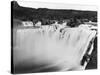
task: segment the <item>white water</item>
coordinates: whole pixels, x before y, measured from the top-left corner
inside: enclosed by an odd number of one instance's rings
[[[14,63],[15,65],[19,65],[21,63],[26,64],[23,66],[30,64],[37,65],[48,64],[44,66],[34,69],[34,71],[39,71],[43,69],[55,67],[58,67],[59,69],[59,71],[69,70],[74,68],[74,70],[80,70],[82,69],[82,65],[81,67],[80,62],[88,47],[90,41],[95,37],[96,33],[96,31],[93,31],[87,28],[82,27],[72,28],[65,28],[62,32],[58,31],[60,30],[59,28],[55,31],[52,26],[50,30],[50,27],[48,26],[46,27],[44,27],[36,29],[32,28],[24,29],[17,29],[14,34],[14,48],[13,46],[14,54]]]

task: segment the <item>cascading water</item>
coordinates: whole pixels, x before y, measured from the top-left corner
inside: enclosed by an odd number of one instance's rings
[[[31,72],[54,71],[59,71],[76,70],[80,70],[84,69],[84,66],[81,65],[81,61],[88,48],[89,44],[92,39],[96,37],[96,31],[85,27],[74,27],[76,28],[63,27],[59,28],[61,27],[56,28],[53,26],[43,26],[40,28],[28,28],[20,29],[22,28],[16,29],[14,29],[14,37],[13,35],[14,41],[13,51],[14,59],[14,65],[17,72],[17,67],[19,71],[24,69],[24,72],[28,72],[33,71]],[[61,30],[62,28],[62,32]],[[92,45],[91,47],[93,47]]]

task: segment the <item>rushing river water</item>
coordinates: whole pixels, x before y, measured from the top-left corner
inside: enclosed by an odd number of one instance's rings
[[[83,70],[85,65],[83,66],[81,65],[81,61],[88,48],[91,41],[92,40],[96,37],[96,33],[97,33],[95,30],[91,30],[90,28],[82,26],[73,28],[69,28],[69,27],[61,29],[61,28],[54,29],[54,27],[50,26],[52,27],[46,26],[41,27],[43,28],[26,28],[20,29],[22,28],[14,29],[13,34],[13,51],[14,63],[15,71],[18,72],[42,72],[59,71],[76,70]],[[93,48],[93,44],[92,42],[89,50],[91,55],[91,52]]]

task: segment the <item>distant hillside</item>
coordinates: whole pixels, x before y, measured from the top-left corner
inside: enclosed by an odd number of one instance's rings
[[[12,6],[13,18],[16,18],[22,20],[28,20],[39,19],[37,20],[46,19],[53,19],[57,20],[62,19],[67,19],[75,17],[78,18],[84,18],[89,19],[97,17],[97,11],[86,11],[74,10],[70,10],[64,9],[66,10],[58,9],[54,9],[40,8],[37,9],[33,8],[19,6],[17,2],[16,1],[12,1],[11,4]]]

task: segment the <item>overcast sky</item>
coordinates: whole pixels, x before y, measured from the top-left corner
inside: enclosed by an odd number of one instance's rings
[[[25,7],[39,8],[44,8],[57,9],[71,9],[82,10],[86,10],[97,11],[97,7],[92,5],[86,5],[72,4],[67,4],[63,3],[65,4],[61,3],[52,3],[44,2],[30,1],[21,1],[23,0],[20,1],[18,0],[18,4]]]

